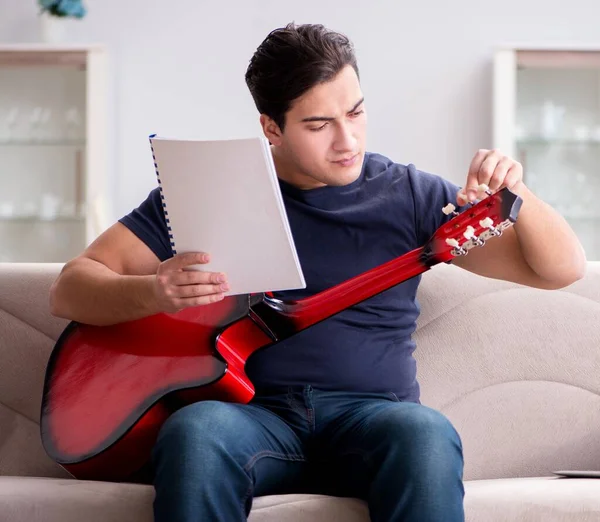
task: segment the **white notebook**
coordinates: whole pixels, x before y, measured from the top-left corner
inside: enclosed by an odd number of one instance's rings
[[[297,254],[282,198],[268,141],[261,137],[245,139],[211,141],[168,139],[151,135],[150,142],[167,222],[170,229],[173,254],[192,252],[208,252],[211,256],[211,262],[189,268],[226,273],[230,287],[227,295],[305,288],[306,284]]]

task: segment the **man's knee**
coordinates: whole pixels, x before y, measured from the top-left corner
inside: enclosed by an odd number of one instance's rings
[[[233,404],[216,401],[202,401],[186,406],[172,414],[165,422],[159,432],[156,448],[176,448],[178,452],[186,452],[189,456],[191,452],[197,452],[226,444],[229,439],[234,437],[234,433],[239,430],[240,413]]]
[[[401,423],[405,425],[398,428],[405,431],[408,437],[418,437],[431,443],[436,441],[443,442],[456,440],[460,440],[458,434],[448,418],[439,411],[420,405],[416,405],[416,407],[409,411]]]
[[[415,405],[414,407],[398,409],[392,414],[387,416],[385,429],[388,451],[421,463],[434,462],[440,465],[444,460],[449,463],[462,461],[462,444],[459,435],[447,417],[435,410],[421,405]]]

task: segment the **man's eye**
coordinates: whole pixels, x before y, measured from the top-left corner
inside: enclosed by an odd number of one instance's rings
[[[364,112],[364,110],[358,110],[360,111],[356,111],[351,114],[353,117],[357,117],[358,116]]]
[[[328,122],[325,122],[322,126],[315,128],[311,128],[310,130],[314,132],[317,132],[322,130],[327,126]]]

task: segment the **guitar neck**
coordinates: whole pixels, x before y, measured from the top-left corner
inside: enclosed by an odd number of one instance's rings
[[[488,191],[489,196],[476,203],[471,204],[464,213],[457,213],[453,205],[444,206],[444,212],[456,214],[454,218],[440,226],[424,247],[415,249],[403,255],[322,292],[298,301],[286,302],[265,295],[257,305],[251,305],[249,315],[275,342],[311,326],[367,299],[428,270],[436,264],[448,261],[459,255],[465,255],[470,249],[483,246],[487,240],[502,234],[502,231],[515,223],[523,200],[506,187],[493,195]]]
[[[428,257],[423,248],[418,248],[335,286],[314,295],[298,301],[286,302],[265,296],[262,302],[251,308],[275,340],[280,340],[301,330],[309,327],[413,277],[421,274],[439,261],[428,261]]]

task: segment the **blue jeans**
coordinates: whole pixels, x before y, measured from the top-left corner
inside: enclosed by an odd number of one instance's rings
[[[246,520],[251,508],[253,496],[306,492],[361,498],[367,501],[372,522],[458,522],[464,520],[462,475],[463,471],[462,445],[456,430],[442,414],[420,404],[399,401],[393,393],[357,393],[323,391],[307,386],[278,392],[258,394],[248,405],[205,400],[177,410],[163,425],[153,452],[155,497],[154,510],[155,522],[240,522]]]

